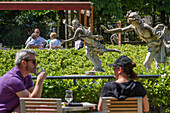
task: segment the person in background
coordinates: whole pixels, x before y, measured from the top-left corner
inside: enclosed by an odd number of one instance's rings
[[[32,33],[31,38],[32,36],[32,40],[28,42],[28,43],[25,48],[25,49],[29,47],[30,46],[39,46],[40,49],[42,49],[42,42],[36,38],[38,38],[38,37],[36,33]]]
[[[40,32],[38,28],[37,27],[34,31],[34,33],[36,33],[38,38],[36,39],[40,41],[41,41],[42,45],[42,47],[44,47],[47,41],[42,37],[40,36]],[[30,36],[25,43],[26,46],[28,43],[29,42],[33,39],[32,36]]]
[[[23,97],[34,98],[40,98],[41,96],[43,84],[43,82],[46,78],[47,75],[45,71],[42,71],[37,77],[36,83],[34,88],[32,79],[30,73],[36,73],[36,68],[37,64],[35,56],[36,54],[33,50],[27,49],[22,49],[16,53],[15,62],[15,67],[11,69],[11,70],[1,77],[0,78],[0,113],[9,113],[13,112],[17,113],[20,112],[19,103],[19,98]]]
[[[60,40],[56,39],[57,35],[55,32],[51,32],[50,37],[51,41],[50,42],[48,46],[47,44],[47,48],[49,45],[49,49],[53,49],[51,48],[58,46],[58,48],[61,48]]]
[[[84,47],[84,41],[80,39],[76,41],[75,42],[75,49],[78,50]]]
[[[48,39],[46,44],[45,47],[45,48],[49,48],[50,43],[51,39]]]
[[[137,74],[133,71],[133,67],[136,67],[136,64],[132,62],[132,60],[126,56],[121,56],[117,59],[116,59],[114,63],[109,65],[110,66],[112,66],[114,71],[114,75],[117,80],[115,81],[109,82],[105,84],[104,84],[98,104],[98,111],[102,111],[102,97],[115,97],[119,100],[124,100],[129,97],[135,97],[139,96],[142,97],[143,109],[144,112],[148,112],[149,110],[149,104],[147,96],[146,91],[143,86],[142,83],[133,81],[133,78],[134,79],[138,80]],[[132,80],[130,80],[131,78]]]

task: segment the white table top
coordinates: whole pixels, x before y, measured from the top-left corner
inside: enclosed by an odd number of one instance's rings
[[[67,111],[84,111],[92,109],[95,109],[96,104],[94,104],[87,102],[78,102],[84,105],[82,106],[62,106],[62,110],[66,112]]]

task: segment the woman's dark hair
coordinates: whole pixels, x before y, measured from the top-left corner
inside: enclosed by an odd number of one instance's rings
[[[138,80],[138,76],[137,75],[133,70],[134,67],[136,67],[136,64],[132,62],[131,64],[126,65],[123,67],[124,71],[128,76],[129,77],[132,79]]]

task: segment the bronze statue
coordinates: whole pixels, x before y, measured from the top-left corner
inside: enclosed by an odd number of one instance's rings
[[[72,26],[67,24],[65,21],[62,22],[74,31],[74,36],[71,38],[67,40],[63,40],[61,41],[62,45],[63,43],[77,40],[79,38],[85,41],[86,49],[86,57],[93,63],[94,67],[91,71],[99,71],[104,72],[103,68],[102,70],[102,65],[100,60],[98,56],[98,54],[101,55],[103,55],[104,52],[116,52],[120,53],[120,51],[116,49],[108,49],[104,47],[106,46],[102,45],[101,45],[100,41],[103,40],[103,36],[101,35],[93,35],[90,29],[90,27],[85,28],[85,27],[80,24],[78,20],[74,19],[72,22]]]
[[[170,40],[170,32],[166,26],[162,24],[158,24],[157,26],[153,28],[146,23],[143,23],[140,16],[135,12],[133,12],[129,11],[126,16],[127,16],[127,19],[130,24],[129,26],[122,28],[109,29],[109,30],[103,25],[101,25],[101,28],[105,30],[103,31],[106,33],[117,33],[130,31],[134,30],[139,37],[146,42],[148,47],[148,51],[147,55],[143,64],[146,70],[147,70],[151,69],[150,65],[155,59],[156,65],[156,69],[160,68],[159,67],[158,63],[162,63],[166,64],[167,62],[167,56],[168,56],[170,52],[169,47],[170,49],[170,44],[168,44],[168,40]]]

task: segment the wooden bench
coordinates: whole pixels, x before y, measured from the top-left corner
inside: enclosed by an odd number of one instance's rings
[[[37,46],[29,46],[30,49],[39,49],[41,47]]]
[[[142,105],[142,97],[134,97],[126,98],[126,100],[120,101],[116,98],[112,97],[102,97],[102,104],[103,112],[112,113],[143,113],[142,110],[143,112]]]
[[[54,46],[50,48],[54,49],[62,49],[64,47],[62,46]]]
[[[50,112],[51,113],[53,112],[58,113],[62,113],[61,99],[59,98],[20,98],[20,107],[21,113],[34,113],[34,112],[38,113],[36,112],[41,113],[46,113]]]

